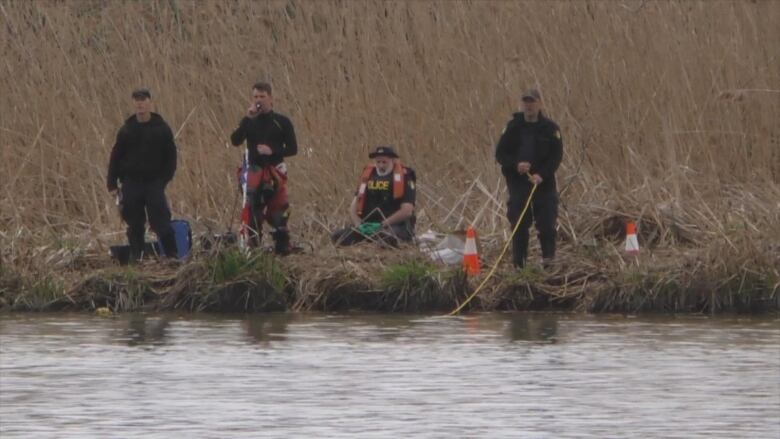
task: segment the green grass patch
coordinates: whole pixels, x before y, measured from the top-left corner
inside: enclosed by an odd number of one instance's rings
[[[438,267],[427,260],[411,260],[389,266],[381,275],[379,283],[385,293],[377,305],[378,311],[396,311],[415,312],[439,310],[446,310],[455,306],[457,296],[463,294],[466,289],[465,276],[460,269],[441,272]]]
[[[545,282],[546,274],[539,265],[527,264],[525,267],[515,270],[510,271],[505,277],[505,283],[516,285],[525,284],[533,284]]]
[[[50,273],[38,278],[26,285],[23,284],[19,286],[20,290],[12,299],[11,306],[12,310],[27,311],[43,311],[62,307],[68,300],[64,293],[64,285],[61,280],[56,278]]]
[[[278,290],[282,290],[286,282],[286,277],[276,258],[272,255],[261,252],[245,252],[235,248],[229,248],[219,253],[210,262],[209,270],[211,274],[211,279],[214,285],[218,285],[237,280],[249,278],[255,279],[261,278],[271,287]]]
[[[191,291],[180,305],[195,310],[223,311],[227,312],[264,311],[284,311],[287,307],[287,299],[285,289],[287,282],[287,276],[274,255],[261,252],[245,252],[236,248],[227,248],[217,254],[206,262],[207,279],[193,280]]]
[[[438,271],[435,265],[427,261],[411,260],[394,265],[388,266],[382,274],[380,281],[381,287],[386,290],[401,291],[416,291],[437,285],[436,278]]]
[[[117,285],[121,287],[116,289],[116,299],[112,310],[120,312],[127,312],[140,310],[146,302],[146,299],[151,297],[154,293],[149,282],[143,278],[141,274],[131,266],[124,272],[124,279],[120,278]]]
[[[80,294],[76,305],[80,308],[93,310],[105,306],[115,312],[132,312],[141,310],[156,300],[156,295],[149,280],[140,269],[133,266],[129,266],[106,271],[95,275],[85,280],[79,287]]]

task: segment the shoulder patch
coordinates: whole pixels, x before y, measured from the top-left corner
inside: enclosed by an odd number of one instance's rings
[[[561,139],[561,135],[559,130],[555,130],[554,135],[554,137],[560,140]]]
[[[409,181],[409,185],[410,189],[414,190],[415,189],[415,185],[414,181]]]

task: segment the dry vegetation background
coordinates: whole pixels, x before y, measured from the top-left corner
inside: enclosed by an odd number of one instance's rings
[[[325,244],[328,229],[345,221],[347,206],[370,146],[390,142],[418,172],[420,228],[452,229],[474,222],[484,236],[506,234],[503,184],[492,150],[524,87],[535,83],[543,90],[549,115],[563,127],[565,158],[558,176],[564,202],[561,219],[562,238],[577,241],[607,230],[616,217],[639,217],[657,244],[677,244],[688,239],[733,240],[736,232],[752,240],[780,241],[780,58],[780,1],[575,1],[565,2],[193,1],[0,1],[0,6],[2,105],[0,109],[0,230],[5,256],[29,240],[39,242],[65,236],[91,241],[124,241],[123,230],[105,186],[106,165],[116,132],[131,111],[129,91],[137,86],[151,87],[158,109],[177,135],[180,168],[168,192],[175,216],[189,218],[198,230],[224,231],[238,221],[234,172],[242,151],[228,146],[228,137],[245,111],[252,83],[262,78],[275,84],[276,110],[292,117],[299,137],[300,155],[289,159],[295,239]]]

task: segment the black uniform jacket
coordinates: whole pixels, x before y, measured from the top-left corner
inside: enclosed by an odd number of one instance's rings
[[[144,123],[138,122],[135,115],[128,118],[118,132],[111,154],[108,168],[107,185],[109,189],[116,189],[118,180],[130,179],[143,182],[160,181],[167,183],[173,178],[177,165],[177,152],[172,131],[169,126],[159,114],[153,112],[149,121]]]
[[[521,159],[527,159],[531,163],[530,174],[540,174],[543,180],[538,190],[556,190],[555,174],[562,160],[563,152],[560,130],[557,124],[540,113],[538,121],[534,123],[526,122],[522,113],[518,111],[508,123],[496,147],[495,154],[496,160],[501,166],[503,175],[507,178],[507,182],[509,186],[516,184],[527,184],[527,176],[518,174],[516,168]],[[530,151],[526,148],[521,154],[525,142],[530,142]]]

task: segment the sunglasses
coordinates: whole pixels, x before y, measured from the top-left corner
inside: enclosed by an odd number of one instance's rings
[[[536,102],[536,99],[535,99],[531,97],[523,97],[522,100],[524,102],[531,103]]]

